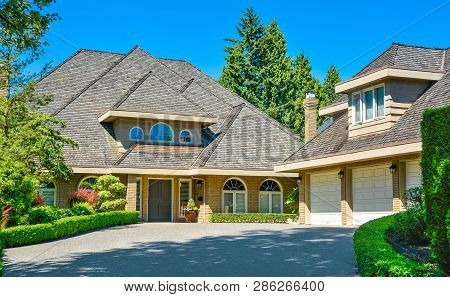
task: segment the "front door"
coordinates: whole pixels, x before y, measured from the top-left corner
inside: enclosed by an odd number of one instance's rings
[[[149,213],[148,220],[150,222],[167,222],[171,221],[172,199],[172,180],[149,179],[148,215]]]

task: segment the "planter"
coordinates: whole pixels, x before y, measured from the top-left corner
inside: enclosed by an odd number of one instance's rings
[[[197,211],[191,210],[190,211],[186,211],[185,214],[186,221],[190,223],[195,222],[196,222],[197,216]]]

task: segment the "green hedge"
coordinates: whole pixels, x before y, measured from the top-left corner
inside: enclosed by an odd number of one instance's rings
[[[51,223],[32,225],[28,225],[13,227],[5,229],[0,232],[0,239],[3,243],[3,247],[7,248],[33,244],[73,235],[79,233],[106,227],[110,226],[119,225],[132,224],[137,223],[138,219],[139,213],[134,211],[115,211],[113,212],[101,213],[85,216],[78,216],[63,218]]]
[[[395,215],[384,217],[371,221],[360,226],[355,233],[353,238],[355,255],[358,271],[361,276],[383,276],[387,277],[412,276],[438,276],[442,274],[437,268],[430,264],[426,264],[415,262],[396,252],[392,246],[385,240],[386,231],[393,223]]]
[[[297,221],[297,214],[282,214],[260,213],[212,213],[209,221],[212,223],[287,223],[288,219],[292,219],[293,221]]]
[[[423,188],[423,196],[425,204],[425,218],[429,233],[432,237],[431,246],[434,255],[440,264],[445,273],[450,273],[450,246],[448,238],[448,229],[446,219],[449,214],[450,204],[450,183],[449,179],[450,173],[450,106],[446,106],[441,108],[426,110],[423,115],[423,120],[421,124],[421,128],[423,148],[421,164]]]

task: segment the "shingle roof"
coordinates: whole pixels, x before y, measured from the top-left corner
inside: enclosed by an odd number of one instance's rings
[[[55,114],[66,122],[66,128],[63,133],[79,142],[79,150],[65,149],[66,159],[71,166],[190,167],[199,166],[245,168],[270,168],[276,163],[285,159],[302,145],[299,137],[283,127],[277,122],[235,94],[225,88],[186,61],[155,58],[136,46],[128,54],[121,54],[87,50],[79,51],[38,82],[38,91],[53,95],[53,101],[41,110]],[[219,123],[209,127],[212,138],[205,148],[193,148],[166,146],[159,146],[143,143],[132,147],[125,153],[121,153],[111,123],[98,123],[98,117],[109,109],[134,110],[170,113],[204,115],[218,117]]]
[[[344,94],[340,96],[334,101],[328,105],[320,109],[327,108],[339,105],[343,103],[349,102],[348,101],[348,95],[346,94]]]
[[[416,142],[421,141],[420,128],[420,123],[422,119],[422,114],[425,109],[445,106],[450,104],[450,67],[449,50],[441,55],[445,60],[442,67],[445,72],[444,76],[425,91],[414,103],[411,107],[390,129],[383,133],[351,138],[348,137],[348,115],[345,113],[335,120],[333,124],[287,159],[284,163],[291,163],[297,161],[316,159],[331,156],[369,150],[383,147],[387,147]],[[436,49],[430,49],[430,53],[424,53],[425,61],[435,53]],[[420,52],[426,52],[425,48],[419,47]],[[403,60],[407,58],[398,56],[397,60]],[[424,65],[430,65],[427,60]]]

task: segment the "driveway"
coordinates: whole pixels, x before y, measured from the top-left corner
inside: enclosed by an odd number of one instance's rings
[[[184,224],[162,223],[145,223],[135,225],[114,227],[84,234],[69,238],[41,244],[5,250],[5,276],[232,276],[352,276],[356,274],[352,242],[353,228],[339,227],[308,227],[296,225],[248,224]]]

